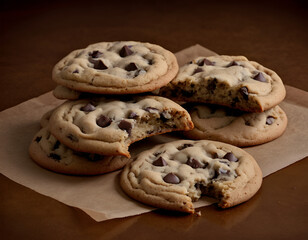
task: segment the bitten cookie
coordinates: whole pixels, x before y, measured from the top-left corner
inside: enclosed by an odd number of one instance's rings
[[[286,92],[282,81],[278,75],[273,71],[264,67],[257,62],[251,61],[242,56],[230,56],[220,55],[222,56],[199,57],[180,68],[177,77],[166,86],[154,92],[160,95],[178,100],[190,102],[200,102],[216,104],[251,112],[261,112],[269,109],[280,103],[284,99]]]
[[[117,170],[121,168],[127,163],[129,159],[123,156],[105,156],[96,154],[77,152],[70,149],[64,145],[59,142],[49,131],[47,127],[44,127],[35,135],[30,145],[29,149],[29,153],[34,162],[35,162],[42,167],[55,172],[74,175],[96,175],[106,173]]]
[[[68,101],[64,103],[55,110],[50,118],[50,130],[52,134],[64,144],[76,151],[89,152],[105,155],[124,155],[128,157],[130,156],[128,149],[129,145],[134,142],[150,136],[173,131],[184,131],[192,129],[193,125],[190,116],[186,110],[176,103],[166,98],[155,96],[133,96],[129,95],[123,99],[99,98],[83,99],[76,101]]]
[[[198,104],[198,105],[187,107],[195,127],[191,130],[183,133],[186,137],[193,139],[204,139],[220,141],[241,147],[257,145],[271,141],[282,135],[286,128],[287,124],[287,117],[284,111],[278,106],[260,113],[250,113],[214,105]]]
[[[121,187],[128,195],[137,200],[156,207],[161,208],[192,213],[194,212],[193,201],[197,201],[202,195],[213,197],[219,200],[218,205],[223,208],[227,208],[241,203],[248,200],[257,192],[261,185],[262,181],[262,172],[253,157],[243,150],[234,146],[227,144],[213,141],[203,140],[198,141],[186,140],[180,140],[156,146],[149,150],[141,153],[132,161],[126,165],[121,175]]]
[[[178,64],[174,54],[160,46],[154,44],[131,41],[120,41],[116,42],[102,42],[90,45],[84,49],[76,50],[70,53],[56,64],[52,73],[52,77],[55,82],[70,89],[83,92],[87,92],[101,94],[131,94],[151,91],[163,86],[172,80],[178,72]],[[63,90],[55,92],[61,96],[62,92],[70,96],[77,92],[64,91]]]

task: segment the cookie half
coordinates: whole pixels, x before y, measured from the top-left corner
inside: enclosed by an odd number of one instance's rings
[[[42,167],[55,172],[73,175],[96,175],[111,172],[119,169],[125,166],[129,159],[123,156],[105,156],[96,154],[77,152],[67,147],[58,141],[49,131],[47,127],[44,127],[35,135],[30,145],[29,149],[29,153],[34,162],[35,162]]]
[[[273,71],[253,61],[249,61],[246,57],[240,56],[235,56],[217,55],[219,56],[201,57],[197,58],[180,68],[177,77],[166,86],[154,92],[160,95],[178,100],[190,102],[201,102],[222,105],[229,107],[251,112],[261,112],[269,109],[277,105],[284,99],[286,92],[282,81],[278,75]]]
[[[141,153],[125,167],[121,175],[121,187],[131,197],[146,204],[161,208],[192,213],[194,212],[193,202],[198,200],[203,195],[213,197],[219,200],[218,207],[227,208],[236,205],[248,200],[257,192],[261,185],[262,181],[262,173],[254,158],[248,153],[241,149],[231,145],[219,142],[204,140],[197,141],[187,140],[180,140],[156,146],[149,150]]]
[[[82,92],[87,92],[101,94],[131,94],[151,91],[165,85],[174,78],[178,71],[178,64],[174,54],[158,45],[133,41],[120,41],[116,42],[102,42],[90,45],[83,49],[73,51],[57,63],[53,69],[52,77],[55,82],[70,89]],[[75,94],[75,92],[66,91],[65,94]]]
[[[241,147],[257,145],[271,141],[281,136],[287,127],[287,117],[284,111],[278,106],[260,113],[250,113],[214,105],[199,104],[192,106],[188,106],[189,112],[195,127],[192,130],[182,133],[190,139],[204,139],[220,141]]]
[[[128,147],[132,143],[147,137],[173,131],[184,131],[192,129],[193,125],[190,116],[186,110],[176,103],[166,98],[155,96],[129,96],[123,99],[99,98],[83,99],[76,101],[68,101],[64,103],[55,110],[50,118],[50,130],[53,135],[63,143],[76,151],[89,152],[105,155],[123,155],[129,157]]]

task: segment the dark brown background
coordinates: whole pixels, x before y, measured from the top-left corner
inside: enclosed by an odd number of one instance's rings
[[[174,52],[198,43],[220,54],[237,55],[244,55],[276,71],[286,84],[308,91],[308,72],[307,56],[308,50],[308,14],[306,1],[148,1],[10,1],[1,1],[0,18],[1,35],[0,42],[0,111],[53,89],[55,85],[51,80],[51,69],[56,62],[71,51],[99,41],[130,40],[146,41],[158,44]],[[213,206],[201,208],[202,217],[159,211],[124,219],[118,219],[97,223],[80,210],[65,205],[19,185],[0,175],[0,239],[157,239],[161,238],[176,239],[220,239],[224,238],[237,239],[303,239],[308,237],[307,179],[308,163],[306,159],[265,178],[263,186],[256,196],[248,202],[228,210],[220,210]]]

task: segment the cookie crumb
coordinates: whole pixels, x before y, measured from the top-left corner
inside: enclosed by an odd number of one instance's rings
[[[195,215],[198,217],[201,217],[201,211],[197,211],[196,213],[195,211]]]

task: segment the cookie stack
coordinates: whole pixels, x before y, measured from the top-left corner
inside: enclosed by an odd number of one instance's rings
[[[240,56],[223,56],[199,57],[180,68],[179,73],[175,79],[155,93],[177,100],[195,104],[186,104],[186,107],[190,114],[195,126],[193,130],[184,133],[189,139],[207,139],[220,141],[242,147],[255,145],[265,143],[273,140],[282,135],[286,128],[287,124],[287,117],[285,112],[277,105],[284,99],[286,92],[282,81],[278,75],[273,71],[253,61],[249,61],[246,57]]]
[[[163,97],[146,95],[141,93],[152,91],[165,85],[173,79],[178,71],[178,65],[175,56],[169,51],[159,46],[153,44],[129,41],[123,42],[104,42],[91,45],[84,49],[73,51],[54,66],[52,77],[59,84],[54,91],[54,95],[59,98],[68,100],[42,117],[41,122],[41,129],[32,140],[29,151],[33,160],[41,166],[53,171],[67,174],[82,175],[93,175],[105,173],[122,168],[130,158],[129,147],[132,143],[153,135],[161,134],[166,132],[191,130],[193,126],[190,116],[186,110],[171,100]]]
[[[29,151],[33,160],[44,168],[61,173],[77,175],[93,175],[106,173],[125,167],[121,176],[121,187],[128,195],[137,200],[157,207],[192,213],[195,211],[192,202],[197,200],[204,194],[218,199],[220,207],[227,208],[248,200],[258,191],[262,182],[262,173],[254,158],[238,146],[249,146],[268,142],[280,136],[286,128],[287,118],[283,110],[277,105],[285,98],[285,89],[281,80],[275,72],[243,57],[222,56],[198,57],[179,69],[175,56],[169,51],[155,44],[127,41],[105,42],[89,45],[86,49],[75,50],[56,64],[51,77],[58,84],[53,93],[58,99],[67,99],[64,103],[44,115],[41,120],[41,128],[32,140]],[[155,146],[130,160],[129,145],[147,137],[173,131],[183,131],[187,137],[195,140],[181,140]],[[187,102],[183,107],[174,101]]]

